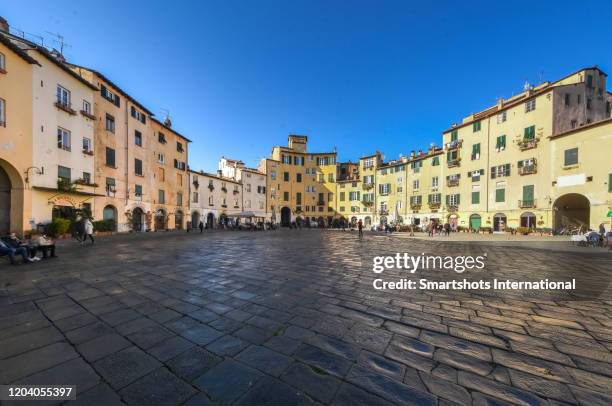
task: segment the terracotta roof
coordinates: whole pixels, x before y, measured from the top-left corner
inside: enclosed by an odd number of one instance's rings
[[[98,76],[104,81],[118,91],[122,95],[131,102],[145,112],[151,116],[155,116],[152,112],[131,96],[120,87],[103,74],[100,72],[90,68],[75,64],[71,63],[67,63],[67,65],[73,66],[77,68],[87,70],[93,73]]]

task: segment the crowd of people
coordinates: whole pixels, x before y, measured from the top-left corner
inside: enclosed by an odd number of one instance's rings
[[[41,234],[35,237],[29,239],[23,240],[17,237],[15,233],[10,233],[9,235],[0,239],[0,256],[7,256],[11,264],[16,265],[16,257],[21,257],[22,263],[32,263],[43,259],[56,257],[56,252],[55,241],[46,234]],[[36,254],[41,253],[42,258]]]

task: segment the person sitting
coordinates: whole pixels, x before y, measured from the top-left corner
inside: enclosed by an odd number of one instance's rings
[[[29,258],[35,261],[41,260],[36,256],[36,247],[28,245],[22,241],[17,237],[15,233],[10,233],[8,236],[3,238],[4,243],[10,247],[16,250],[20,248],[24,248]]]
[[[12,265],[16,265],[15,258],[16,255],[21,255],[23,263],[30,262],[34,262],[34,260],[29,257],[27,249],[24,247],[13,248],[7,244],[4,240],[0,240],[0,255],[8,255]]]
[[[55,250],[55,241],[51,238],[45,234],[41,234],[36,240],[37,248],[43,254],[43,258],[52,257],[56,257]]]

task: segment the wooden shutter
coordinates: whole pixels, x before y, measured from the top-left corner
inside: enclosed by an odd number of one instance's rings
[[[491,179],[495,179],[496,177],[496,169],[495,167],[491,167]]]
[[[511,167],[509,163],[505,165],[505,176],[510,176],[510,167]]]

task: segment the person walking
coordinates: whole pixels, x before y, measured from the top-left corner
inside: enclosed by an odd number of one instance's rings
[[[204,225],[204,224],[201,220],[199,224],[200,233],[203,233]]]
[[[445,235],[448,236],[450,235],[451,226],[447,221],[444,225],[444,227]]]
[[[358,232],[358,234],[360,241],[363,237],[363,223],[361,219],[360,219],[357,224]]]
[[[82,243],[86,242],[88,236],[90,238],[92,246],[94,244],[93,229],[93,224],[89,218],[85,218],[83,223],[84,227],[84,233]]]

